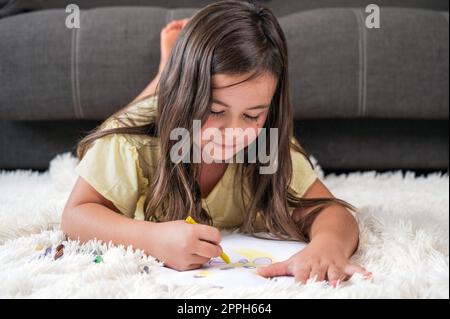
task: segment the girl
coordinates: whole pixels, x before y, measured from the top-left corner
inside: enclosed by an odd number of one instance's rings
[[[191,18],[171,22],[161,32],[161,59],[158,75],[134,101],[113,115],[78,143],[77,152],[80,161],[76,169],[79,177],[64,209],[61,228],[69,237],[85,241],[95,238],[140,249],[164,262],[166,266],[179,270],[195,269],[221,253],[219,229],[238,229],[246,233],[269,232],[281,239],[293,239],[310,242],[306,248],[287,260],[257,270],[264,277],[291,275],[304,284],[308,278],[328,281],[333,286],[357,272],[369,276],[368,271],[348,260],[357,248],[359,235],[357,223],[350,211],[356,209],[345,201],[335,198],[317,177],[307,156],[293,135],[293,120],[288,78],[288,60],[286,39],[274,14],[268,9],[252,2],[221,1],[206,6]],[[277,144],[278,168],[273,174],[260,174],[261,161],[235,163],[218,151],[232,149],[233,158],[241,149],[245,155],[260,136],[239,145],[233,141],[213,146],[214,162],[202,160],[198,163],[172,162],[170,152],[177,141],[170,136],[175,128],[184,128],[192,133],[194,119],[201,120],[201,132],[212,127],[224,134],[225,128],[258,129],[278,128]],[[202,135],[199,146],[203,151],[210,140]],[[200,224],[193,225],[183,221],[189,214]],[[189,151],[196,145],[191,141]]]

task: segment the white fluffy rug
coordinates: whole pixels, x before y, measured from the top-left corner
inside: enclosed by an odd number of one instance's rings
[[[74,242],[65,243],[64,257],[55,261],[50,257],[40,258],[45,247],[58,245],[64,237],[58,229],[61,212],[77,176],[74,170],[77,160],[67,153],[58,156],[51,161],[49,170],[41,174],[31,171],[0,172],[0,297],[7,298],[269,298],[449,298],[449,175],[431,174],[426,177],[417,177],[412,173],[395,172],[379,174],[372,172],[323,176],[317,163],[317,170],[325,183],[336,196],[347,200],[363,210],[358,218],[362,234],[360,248],[353,259],[374,273],[372,281],[356,276],[335,289],[321,283],[310,282],[304,286],[270,281],[264,286],[235,289],[226,288],[221,289],[198,286],[178,286],[162,284],[155,279],[155,268],[161,266],[151,257],[143,256],[140,252],[120,247],[111,247],[92,241],[84,245]],[[92,252],[97,249],[103,253],[103,263],[92,262]]]

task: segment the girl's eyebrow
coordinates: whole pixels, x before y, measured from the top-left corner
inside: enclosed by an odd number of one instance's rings
[[[267,105],[261,104],[263,105],[259,105],[248,108],[249,110],[256,109],[269,108],[269,106]],[[214,99],[213,98],[212,102],[215,103],[222,105],[226,107],[230,107],[229,105],[224,102]]]

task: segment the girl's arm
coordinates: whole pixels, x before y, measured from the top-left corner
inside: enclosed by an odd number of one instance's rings
[[[331,243],[334,245],[339,246],[348,258],[354,253],[357,247],[359,239],[359,230],[357,222],[351,213],[345,208],[338,205],[326,207],[315,219],[307,233],[312,242],[318,242]],[[303,196],[304,198],[335,197],[328,189],[319,179],[315,181]],[[294,210],[293,215],[294,220],[298,220],[314,208],[310,208],[309,210],[304,210],[298,209]]]
[[[152,234],[154,230],[153,223],[144,223],[138,220],[132,219],[118,213],[119,211],[113,204],[101,195],[88,183],[83,178],[79,178],[76,183],[64,209],[61,222],[61,230],[72,239],[78,239],[83,242],[96,238],[105,242],[111,241],[115,244],[131,245],[135,248],[145,250],[149,253],[149,246],[146,242],[147,237]],[[142,235],[146,232],[146,236]]]
[[[279,262],[267,267],[262,267],[258,269],[258,273],[265,277],[270,277],[288,275],[295,276],[296,281],[304,283],[310,278],[315,278],[319,281],[328,280],[332,286],[336,286],[339,281],[347,280],[355,273],[361,273],[368,277],[372,274],[364,269],[364,268],[350,262],[350,258],[357,248],[359,237],[359,229],[356,221],[350,212],[341,206],[334,205],[326,208],[319,213],[315,218],[308,232],[310,243],[304,249],[285,261]],[[319,179],[317,179],[306,192],[303,197],[307,198],[328,197],[334,197],[331,193]],[[295,221],[307,214],[308,210],[296,209],[292,214]]]
[[[126,246],[132,245],[134,249],[139,249],[161,261],[167,266],[179,270],[197,269],[211,258],[219,256],[222,251],[220,245],[221,237],[218,229],[207,225],[191,225],[183,220],[160,223],[136,220],[120,214],[114,204],[99,193],[83,179],[79,177],[64,209],[61,224],[62,231],[71,238],[83,242],[96,238],[106,243],[110,242]]]

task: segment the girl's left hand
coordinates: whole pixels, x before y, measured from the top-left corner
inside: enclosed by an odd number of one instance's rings
[[[258,267],[258,274],[265,277],[285,276],[287,275],[294,276],[296,282],[305,283],[308,279],[317,276],[316,281],[322,281],[327,280],[331,286],[336,287],[337,283],[348,280],[354,273],[361,273],[367,278],[373,274],[362,267],[351,263],[340,247],[326,243],[315,243],[312,241],[308,246],[285,261],[279,262],[266,267]]]

